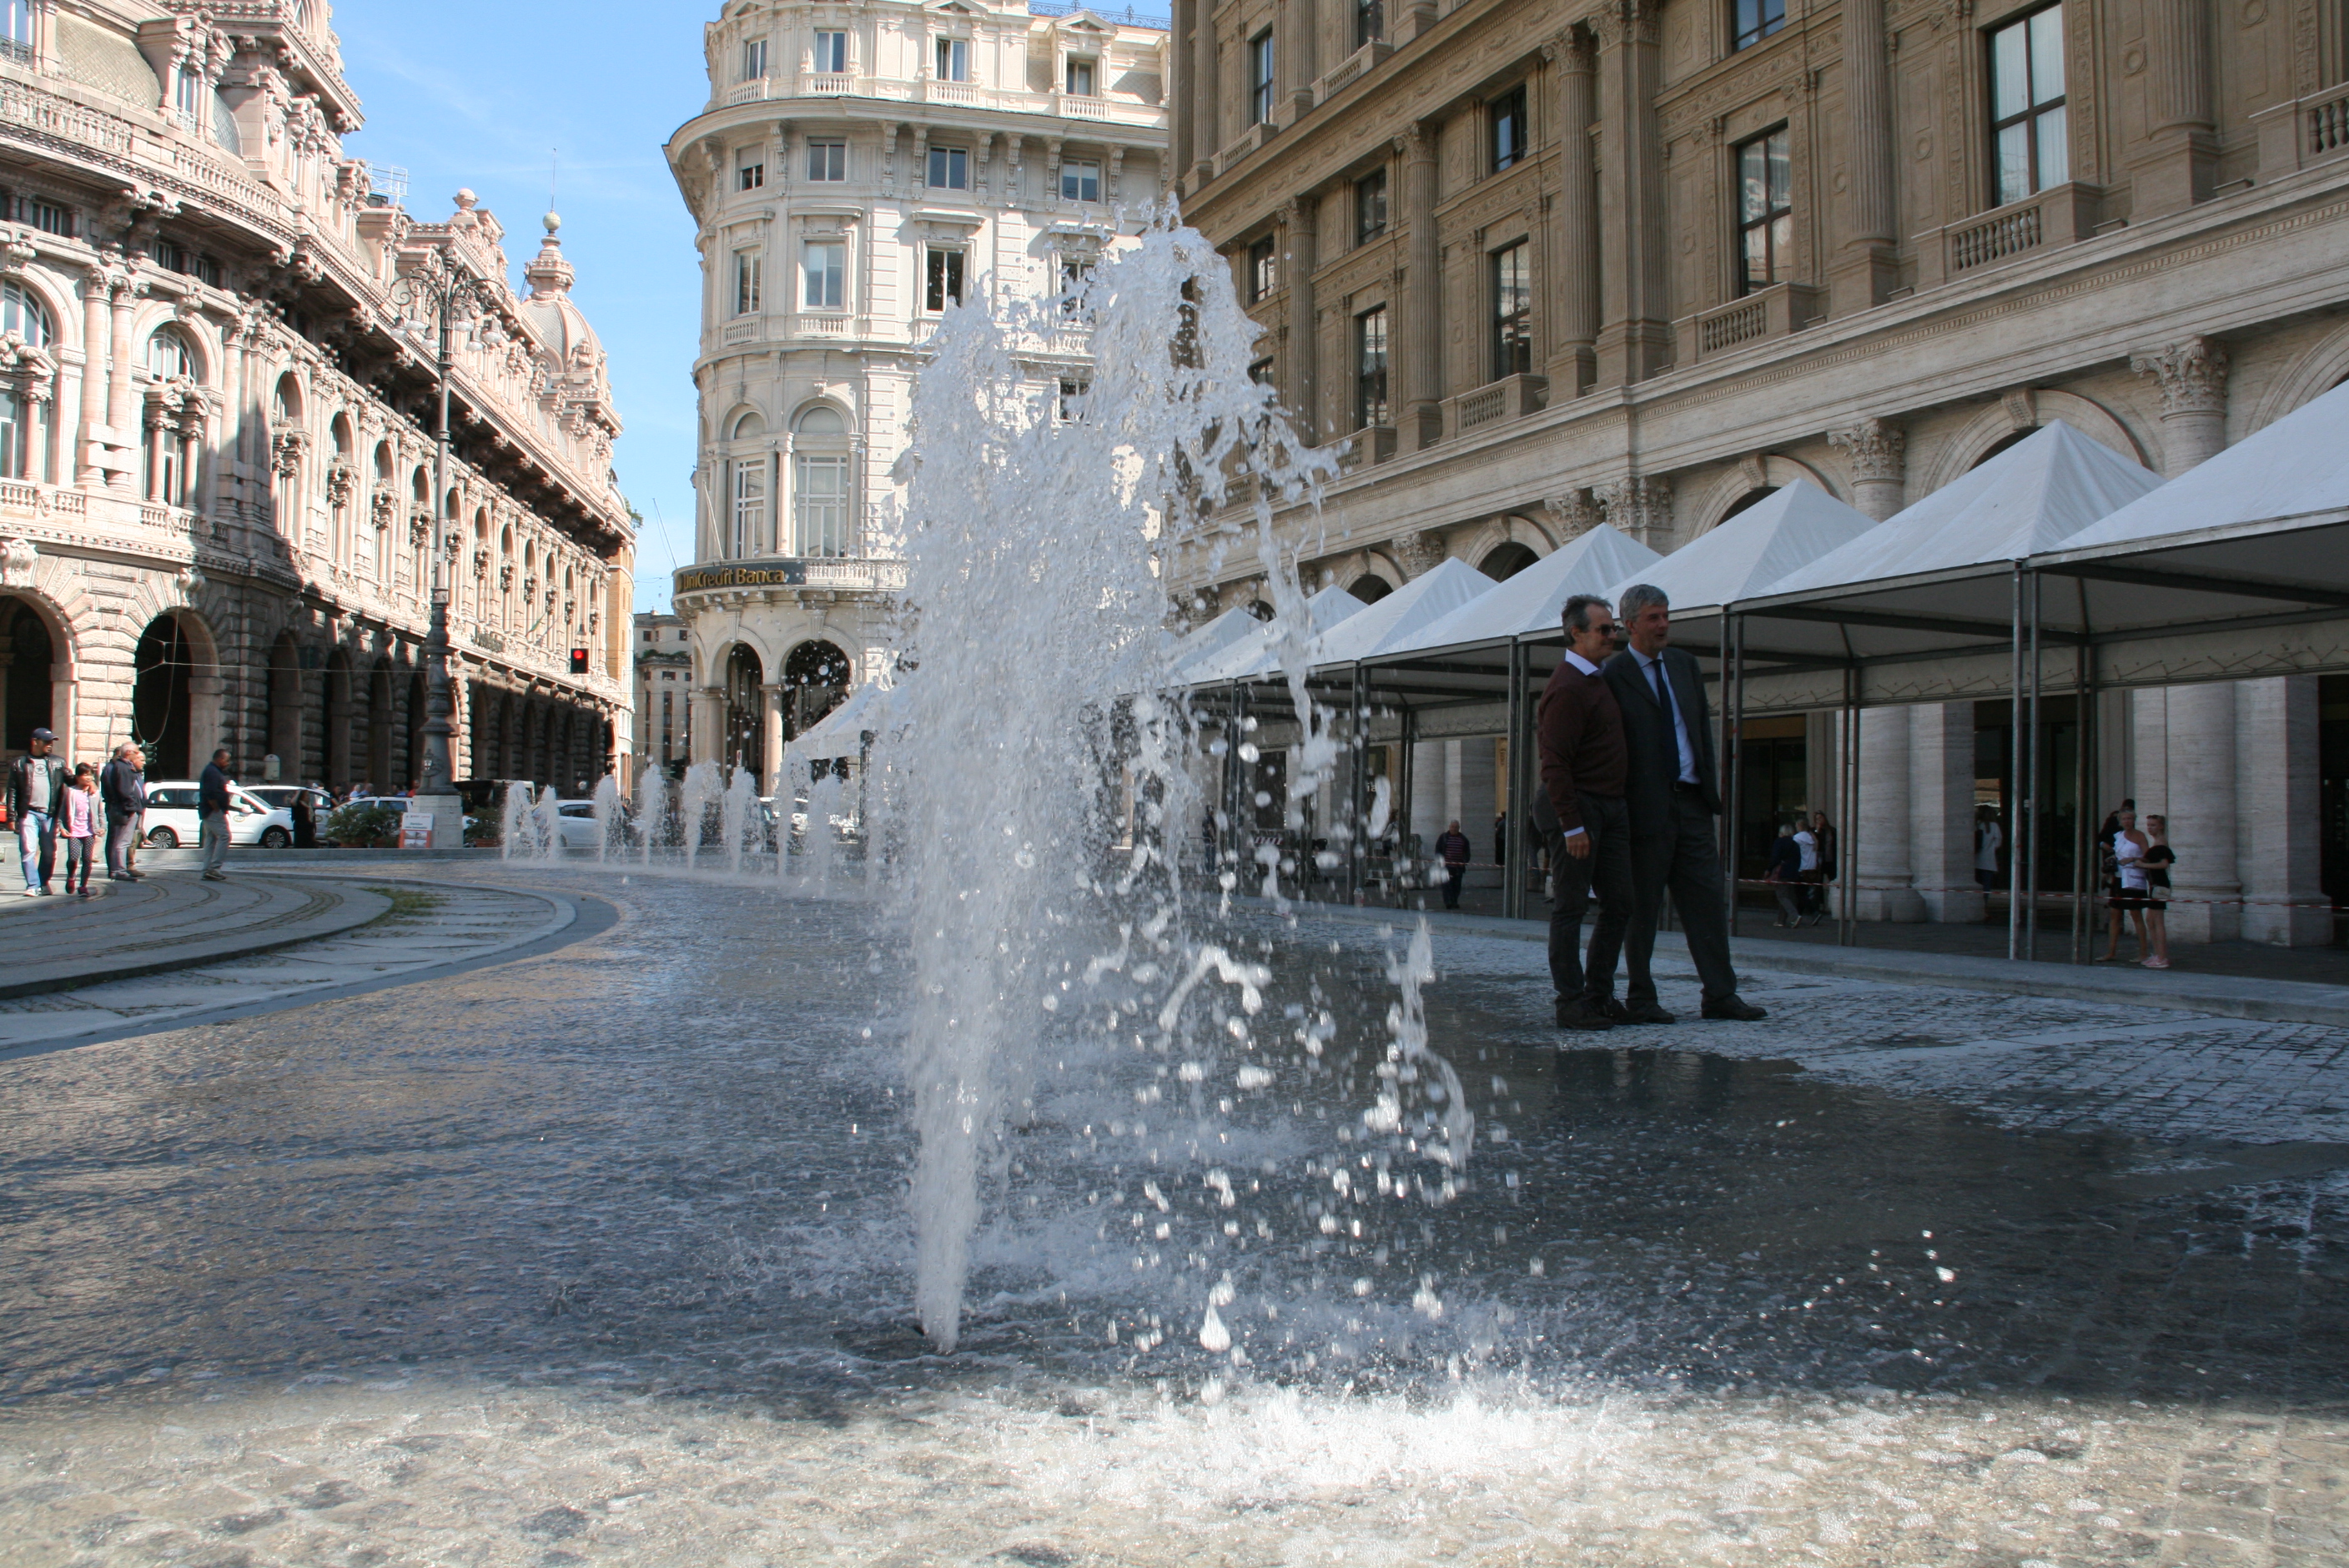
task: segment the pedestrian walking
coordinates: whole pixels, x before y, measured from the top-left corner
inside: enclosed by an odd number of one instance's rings
[[[1796,864],[1792,881],[1799,885],[1798,903],[1800,913],[1823,918],[1823,903],[1818,886],[1822,866],[1819,841],[1808,817],[1798,813],[1788,836],[1795,850]]]
[[[1547,957],[1556,995],[1556,1021],[1562,1029],[1601,1030],[1611,1027],[1624,1008],[1611,997],[1611,979],[1633,906],[1629,812],[1625,799],[1628,752],[1621,710],[1614,690],[1601,674],[1601,662],[1610,655],[1616,626],[1605,599],[1576,594],[1564,606],[1561,622],[1568,645],[1537,706],[1537,753],[1542,786],[1533,807],[1545,833],[1554,878]],[[1579,948],[1582,922],[1594,887],[1601,903],[1586,969]],[[1592,975],[1609,979],[1606,989],[1594,989]]]
[[[230,750],[218,748],[201,776],[199,794],[200,832],[204,880],[225,881],[224,865],[230,837],[231,790],[236,782],[228,771]]]
[[[67,789],[63,792],[57,830],[65,850],[65,892],[85,899],[94,896],[89,884],[93,854],[104,819],[95,768],[85,762],[77,765]]]
[[[308,789],[296,789],[290,810],[293,830],[293,847],[296,849],[312,849],[317,846],[315,801]]]
[[[1804,853],[1793,823],[1781,823],[1770,853],[1765,875],[1781,911],[1773,922],[1774,927],[1799,928],[1803,916],[1798,900],[1802,876]]]
[[[99,794],[106,816],[106,856],[109,880],[143,880],[134,864],[136,850],[142,838],[147,790],[143,773],[144,753],[134,741],[119,744],[99,775]]]
[[[69,775],[62,759],[50,755],[56,737],[47,727],[31,730],[26,755],[10,762],[5,794],[8,820],[16,830],[25,882],[24,897],[50,895],[56,850],[56,828]]]
[[[2166,932],[2166,908],[2172,888],[2170,871],[2177,859],[2167,841],[2166,817],[2149,813],[2144,820],[2147,848],[2139,859],[2147,879],[2146,906],[2143,918],[2151,950],[2142,962],[2145,967],[2155,969],[2169,968]]]
[[[1472,851],[1471,842],[1462,830],[1460,822],[1454,819],[1436,841],[1435,849],[1445,869],[1444,908],[1455,911],[1458,907],[1465,873]]]
[[[1680,918],[1689,953],[1702,982],[1702,1013],[1705,1018],[1748,1021],[1764,1018],[1766,1012],[1740,998],[1731,957],[1723,885],[1714,820],[1722,809],[1702,673],[1690,654],[1670,646],[1669,600],[1662,591],[1648,583],[1627,588],[1618,611],[1630,645],[1603,667],[1623,715],[1628,749],[1627,796],[1631,841],[1633,912],[1623,951],[1628,971],[1627,1020],[1669,1024],[1677,1020],[1659,1004],[1651,972],[1651,955],[1663,900],[1669,892]],[[1592,974],[1587,983],[1595,990],[1611,990],[1612,974]]]
[[[1986,892],[1995,890],[2000,884],[2000,852],[2003,846],[2003,834],[1993,808],[1986,803],[1977,806],[1974,828],[1974,872],[1979,885]]]
[[[1814,810],[1810,815],[1810,830],[1816,844],[1816,867],[1808,878],[1810,907],[1816,923],[1824,920],[1828,902],[1828,889],[1838,874],[1838,831],[1824,810]]]
[[[2116,830],[2109,841],[2108,912],[2108,947],[2101,961],[2116,962],[2125,917],[2135,926],[2141,955],[2149,954],[2145,914],[2147,904],[2147,869],[2141,861],[2150,843],[2137,828],[2135,810],[2127,804],[2113,815]]]

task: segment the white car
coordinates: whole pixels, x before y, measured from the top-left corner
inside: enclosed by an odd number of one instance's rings
[[[158,849],[200,844],[200,785],[192,781],[174,781],[149,786],[144,819],[144,842]],[[231,787],[230,841],[233,845],[285,848],[293,843],[292,813],[287,807],[274,807],[242,787]]]
[[[586,800],[563,800],[557,806],[562,845],[565,849],[595,850],[600,844],[600,828],[595,818],[594,802]]]

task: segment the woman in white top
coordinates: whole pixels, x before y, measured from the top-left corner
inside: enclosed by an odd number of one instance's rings
[[[2149,952],[2145,913],[2147,902],[2147,878],[2142,860],[2148,847],[2148,840],[2137,829],[2135,810],[2124,809],[2117,815],[2117,829],[2110,843],[2113,871],[2109,887],[2108,944],[2102,961],[2116,962],[2125,913],[2132,919],[2141,955]]]

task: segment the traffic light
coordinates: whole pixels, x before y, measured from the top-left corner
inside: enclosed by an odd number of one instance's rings
[[[570,652],[570,673],[575,676],[583,676],[588,673],[589,650],[583,647],[573,647]]]

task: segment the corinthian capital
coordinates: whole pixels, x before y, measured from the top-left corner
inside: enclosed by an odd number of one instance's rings
[[[1903,428],[1879,418],[1868,418],[1847,428],[1829,432],[1829,446],[1846,451],[1854,480],[1861,482],[1898,480],[1904,476],[1906,436]]]
[[[1658,0],[1608,0],[1586,18],[1597,37],[1599,48],[1608,49],[1628,43],[1652,45],[1659,41],[1661,7]]]
[[[2223,412],[2224,407],[2229,360],[2223,346],[2210,339],[2198,336],[2172,345],[2158,353],[2131,356],[2131,370],[2158,378],[2164,418],[2178,414]]]
[[[1442,563],[1448,552],[1443,536],[1432,531],[1403,534],[1393,542],[1398,561],[1410,578],[1416,579]]]

